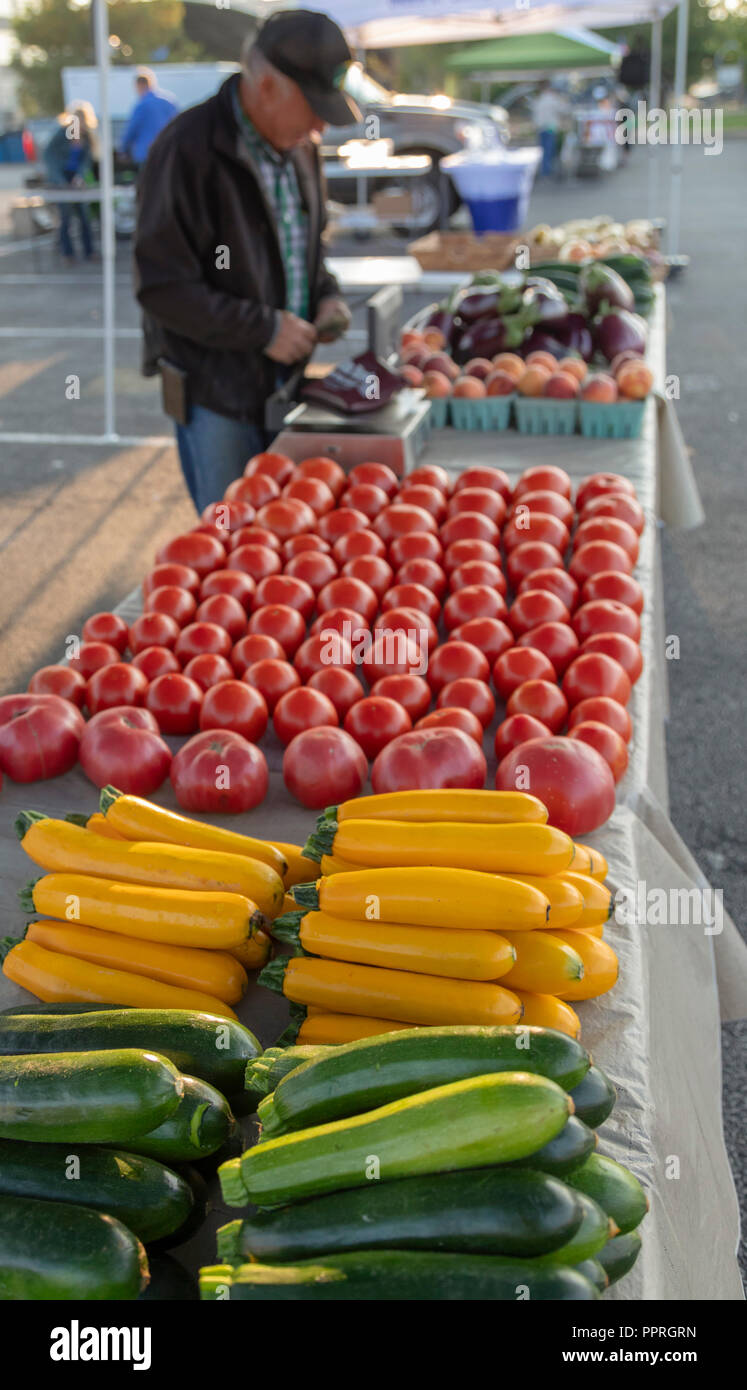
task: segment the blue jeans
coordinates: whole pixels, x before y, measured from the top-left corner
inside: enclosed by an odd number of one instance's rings
[[[88,211],[84,204],[59,204],[59,210],[60,218],[59,241],[62,254],[66,257],[72,258],[74,254],[74,248],[70,233],[71,224],[74,218],[78,219],[84,257],[88,259],[92,255],[93,247],[90,221]]]
[[[241,476],[245,465],[252,455],[266,449],[269,435],[257,424],[238,421],[218,414],[200,405],[193,405],[190,410],[189,424],[176,424],[176,437],[181,466],[187,487],[199,514],[209,503],[221,500],[230,482]]]
[[[541,170],[542,174],[548,176],[553,173],[557,146],[557,134],[555,130],[550,128],[539,131],[539,136],[540,142],[542,149],[542,157]]]

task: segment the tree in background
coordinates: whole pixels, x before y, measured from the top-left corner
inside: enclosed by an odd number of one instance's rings
[[[688,85],[713,70],[715,56],[728,45],[737,44],[744,48],[747,31],[747,0],[690,0],[689,9],[687,76]],[[666,86],[670,88],[674,79],[677,24],[676,8],[664,20],[662,28],[662,72]],[[614,30],[604,30],[605,35],[632,46],[636,38],[640,39],[646,51],[650,53],[651,25],[645,24]]]
[[[25,10],[13,17],[13,31],[20,47],[11,64],[20,76],[20,105],[27,115],[56,114],[63,106],[61,71],[64,66],[86,65],[95,62],[90,4],[77,4],[72,0],[32,0]],[[158,61],[197,61],[205,57],[201,46],[184,35],[184,5],[178,0],[109,0],[108,9],[112,64],[134,64]]]

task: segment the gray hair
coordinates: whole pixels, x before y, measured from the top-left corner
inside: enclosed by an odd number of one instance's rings
[[[295,85],[289,77],[279,71],[256,45],[253,34],[244,39],[241,52],[241,64],[244,76],[251,86],[255,86],[265,77],[271,75],[279,86],[289,91]]]

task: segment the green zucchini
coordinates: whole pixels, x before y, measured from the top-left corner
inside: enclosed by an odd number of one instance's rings
[[[158,1252],[148,1252],[148,1262],[150,1273],[150,1279],[145,1289],[139,1296],[139,1301],[198,1301],[199,1293],[196,1280],[175,1258],[167,1254]]]
[[[182,1075],[183,1093],[176,1109],[157,1127],[145,1134],[129,1137],[124,1146],[131,1151],[166,1163],[189,1162],[215,1153],[232,1137],[237,1127],[229,1106],[223,1095],[212,1086],[200,1079]]]
[[[168,1058],[182,1071],[205,1080],[227,1095],[243,1090],[246,1062],[260,1054],[261,1048],[253,1034],[238,1021],[204,1012],[186,1010],[126,1008],[97,1011],[70,1017],[49,1014],[30,1016],[6,1016],[0,1020],[0,1056],[27,1053],[84,1051],[138,1047],[155,1051]]]
[[[614,1284],[621,1278],[628,1273],[635,1263],[640,1253],[642,1243],[639,1231],[631,1231],[623,1235],[619,1235],[609,1240],[605,1246],[597,1253],[596,1258],[606,1271],[610,1285]]]
[[[332,1046],[318,1045],[297,1045],[288,1047],[270,1047],[261,1056],[247,1063],[245,1078],[245,1085],[247,1090],[251,1091],[261,1098],[272,1093],[284,1076],[304,1063],[328,1055],[335,1050]]]
[[[596,1287],[600,1294],[604,1292],[608,1285],[609,1281],[606,1271],[600,1262],[596,1259],[587,1259],[574,1266],[575,1272],[584,1276]]]
[[[452,1172],[406,1178],[328,1194],[271,1211],[260,1211],[218,1229],[217,1256],[227,1263],[292,1261],[353,1250],[395,1249],[456,1251],[529,1258],[566,1244],[582,1221],[582,1207],[577,1195],[553,1178],[537,1172],[513,1170],[496,1166],[464,1173]]]
[[[236,1268],[223,1265],[200,1269],[200,1295],[202,1300],[227,1300],[428,1301],[590,1301],[600,1296],[592,1283],[572,1268],[540,1269],[528,1262],[506,1261],[498,1257],[421,1252],[379,1251],[332,1255],[319,1262],[274,1266],[250,1263]]]
[[[584,1077],[570,1092],[575,1108],[576,1117],[591,1127],[596,1128],[604,1122],[613,1110],[617,1098],[615,1089],[611,1081],[600,1067],[592,1065]]]
[[[638,1226],[648,1210],[648,1199],[638,1179],[626,1168],[607,1156],[593,1153],[585,1164],[568,1175],[565,1181],[576,1190],[585,1193],[598,1203],[608,1214],[617,1227],[619,1234],[627,1234]]]
[[[559,1132],[568,1116],[570,1104],[567,1094],[550,1079],[526,1073],[503,1072],[470,1078],[405,1097],[366,1113],[269,1140],[222,1166],[219,1173],[226,1202],[241,1206],[247,1199],[260,1206],[276,1205],[329,1191],[365,1185],[373,1179],[390,1180],[406,1176],[479,1167],[523,1157],[541,1147]]]
[[[582,1218],[578,1227],[567,1243],[551,1251],[536,1257],[537,1262],[548,1265],[574,1265],[591,1258],[598,1258],[616,1229],[606,1212],[592,1199],[578,1192],[581,1203]]]
[[[559,1177],[563,1177],[584,1163],[594,1150],[597,1142],[596,1134],[573,1114],[558,1135],[537,1151],[521,1161],[517,1166],[535,1169]]]
[[[191,1208],[184,1223],[175,1231],[163,1236],[148,1245],[148,1250],[163,1251],[182,1244],[191,1238],[201,1227],[206,1217],[208,1206],[208,1189],[206,1181],[200,1172],[190,1164],[179,1165],[178,1172],[179,1177],[189,1188],[192,1199]]]
[[[402,1030],[332,1048],[326,1056],[308,1062],[281,1079],[271,1096],[261,1102],[257,1111],[266,1138],[356,1115],[411,1095],[479,1075],[521,1071],[548,1077],[564,1088],[578,1083],[590,1065],[587,1051],[574,1039],[555,1030],[522,1026],[454,1027]]]
[[[0,1139],[0,1195],[45,1199],[85,1206],[110,1214],[130,1229],[144,1244],[177,1231],[189,1217],[193,1206],[192,1191],[183,1178],[163,1165],[148,1158],[101,1146],[81,1144],[77,1153],[71,1153],[69,1144],[42,1144],[31,1147],[19,1141]]]
[[[176,1109],[183,1090],[182,1079],[173,1063],[160,1055],[132,1048],[100,1052],[78,1052],[0,1057],[0,1138],[36,1142],[91,1143],[116,1142],[157,1127]]]
[[[72,1015],[91,1012],[111,1011],[112,1005],[108,1003],[81,1003],[36,1001],[31,1004],[10,1006],[0,1011],[0,1017],[48,1014]],[[118,1005],[117,1008],[130,1008],[130,1005]]]
[[[145,1285],[148,1277],[147,1259],[143,1245],[122,1223],[111,1216],[83,1206],[15,1196],[0,1196],[0,1301],[20,1301],[135,1300]]]

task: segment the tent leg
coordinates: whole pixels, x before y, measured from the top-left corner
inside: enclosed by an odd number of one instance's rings
[[[115,314],[115,248],[113,202],[113,169],[108,79],[109,73],[109,32],[107,0],[93,0],[95,49],[99,80],[100,158],[102,283],[103,305],[104,397],[104,434],[112,439],[116,438],[115,417],[115,343],[114,336]]]
[[[679,129],[680,123],[677,119],[677,138],[672,139],[672,108],[670,108],[670,136],[671,158],[670,183],[670,206],[667,245],[670,254],[677,254],[679,244],[681,205],[681,187],[684,157],[684,146]],[[684,109],[684,101],[687,85],[688,0],[679,0],[678,11],[673,109],[677,112]]]
[[[649,110],[659,109],[661,105],[662,36],[662,19],[657,19],[652,22],[649,97]],[[648,153],[648,171],[649,175],[648,196],[648,209],[649,219],[660,214],[659,174],[658,161],[659,146],[651,144]]]

